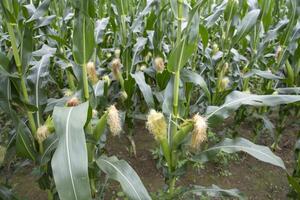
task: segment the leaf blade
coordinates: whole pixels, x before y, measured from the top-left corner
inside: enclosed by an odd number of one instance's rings
[[[83,130],[87,117],[88,102],[87,102],[75,107],[67,108],[59,107],[55,107],[53,115],[55,130],[59,137],[59,142],[56,150],[53,156],[51,164],[53,172],[54,179],[60,198],[68,200],[70,199],[80,200],[91,199],[91,193],[89,184],[87,151],[84,132]],[[72,137],[69,135],[72,134]]]

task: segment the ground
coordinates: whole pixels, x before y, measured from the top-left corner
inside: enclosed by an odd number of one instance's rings
[[[186,186],[192,184],[206,186],[210,186],[214,184],[224,189],[237,188],[241,191],[251,200],[262,200],[269,199],[276,200],[287,199],[286,195],[289,191],[289,188],[285,172],[279,168],[264,163],[244,154],[239,154],[239,158],[226,166],[221,166],[215,163],[207,163],[203,169],[195,169],[189,167],[186,174],[178,180],[177,185]],[[143,124],[138,122],[134,138],[136,142],[136,147],[137,153],[136,157],[130,155],[127,147],[130,143],[125,136],[117,137],[109,137],[106,147],[110,155],[115,155],[120,159],[125,159],[134,168],[149,191],[153,192],[164,187],[164,181],[160,170],[158,170],[152,154],[150,150],[154,148],[156,144],[152,136],[143,128]],[[11,182],[15,188],[16,193],[24,199],[35,200],[47,199],[45,192],[39,190],[34,178],[31,174],[31,167],[27,166],[26,168],[22,169],[12,178]],[[280,144],[281,150],[276,151],[276,154],[280,156],[284,161],[290,173],[293,167],[293,148],[295,141],[295,134],[299,129],[292,128],[285,131],[285,135]],[[243,125],[241,131],[245,137],[251,137],[251,130],[248,125]],[[116,183],[112,183],[109,187],[110,194],[117,194],[120,190]],[[269,137],[265,136],[258,143],[270,145]],[[106,199],[110,199],[107,195]]]

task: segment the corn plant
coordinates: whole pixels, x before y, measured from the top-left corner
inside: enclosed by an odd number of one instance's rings
[[[291,116],[299,118],[300,29],[299,18],[299,2],[295,0],[200,0],[141,0],[60,0],[56,1],[44,0],[2,0],[1,4],[0,43],[0,106],[13,123],[13,129],[5,138],[6,149],[14,149],[18,157],[30,160],[34,166],[40,188],[47,191],[48,199],[105,199],[105,186],[108,179],[113,179],[119,182],[128,199],[189,199],[204,195],[215,197],[230,196],[243,199],[244,195],[237,189],[223,189],[215,185],[210,187],[196,186],[178,186],[177,182],[189,163],[205,163],[215,158],[219,152],[232,153],[243,151],[262,161],[279,167],[285,171],[292,188],[291,196],[299,195],[299,167],[298,163],[293,174],[289,174],[283,161],[267,147],[255,144],[259,139],[264,126],[271,134],[274,141],[273,150],[279,149],[280,138],[284,136],[284,128],[294,121],[286,120]],[[145,125],[158,144],[161,169],[167,186],[162,192],[149,194],[138,175],[126,161],[105,154],[105,143],[109,135],[120,137],[125,134],[129,141],[130,153],[136,154],[134,135],[136,119],[146,121]],[[211,147],[203,144],[207,141],[207,133],[226,119],[231,117],[235,120],[233,138],[220,138],[221,142]],[[243,121],[255,119],[254,142],[243,138],[237,130]],[[0,198],[16,199],[8,185],[0,185]],[[279,121],[274,126],[269,118],[272,113],[279,114]],[[7,151],[6,158],[10,158],[14,151]],[[297,163],[299,159],[297,142],[296,147]]]

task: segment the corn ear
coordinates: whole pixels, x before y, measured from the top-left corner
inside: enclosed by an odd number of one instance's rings
[[[97,124],[93,130],[93,136],[96,141],[98,141],[104,132],[105,130],[107,120],[108,112],[105,112],[99,120]]]
[[[175,149],[181,144],[188,134],[190,132],[193,130],[194,124],[192,121],[190,121],[186,123],[183,123],[179,129],[173,137],[173,149]]]
[[[293,86],[294,82],[294,71],[292,67],[289,62],[290,61],[286,61],[286,65],[285,65],[286,67],[287,79],[286,79],[288,86]]]
[[[159,141],[162,148],[163,153],[166,160],[169,168],[173,167],[172,166],[171,157],[171,153],[167,138],[163,138],[165,139],[162,139]]]

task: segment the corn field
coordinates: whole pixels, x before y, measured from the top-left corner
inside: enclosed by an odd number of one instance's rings
[[[300,199],[300,0],[295,0],[0,0],[0,200],[25,199],[71,200],[114,199],[153,200],[194,199]],[[201,185],[182,181],[189,173],[193,178],[211,176],[202,169],[225,168],[224,160],[233,166],[236,158],[241,164],[236,169],[242,168],[249,160],[256,163],[263,162],[265,166],[283,175],[284,189],[282,197],[267,191],[269,198],[258,196],[247,196],[243,189],[244,177],[254,175],[242,173],[239,184],[235,188],[219,186],[217,177],[212,185],[200,180]],[[29,180],[33,181],[42,196],[34,198],[22,195],[17,188],[25,188]],[[161,183],[159,187],[153,180],[144,181],[150,170],[159,176]],[[20,183],[17,178],[17,171],[26,169],[29,178]],[[144,173],[139,173],[141,168],[145,168]],[[287,162],[286,156],[293,158]],[[141,163],[139,167],[133,163]]]

